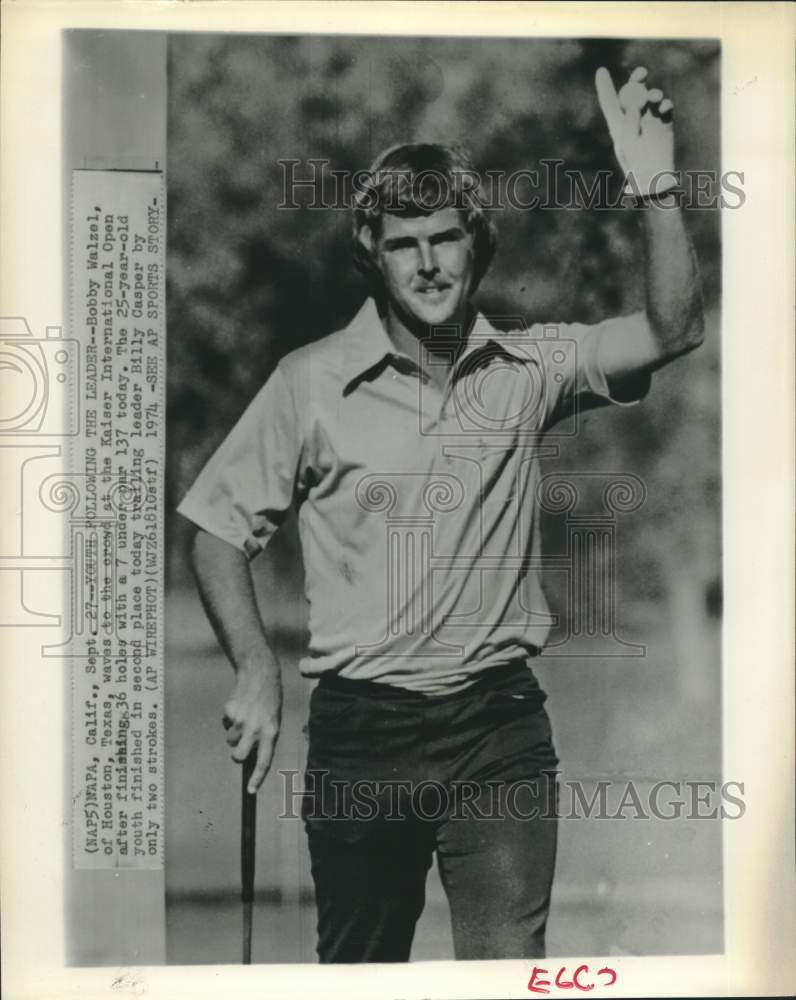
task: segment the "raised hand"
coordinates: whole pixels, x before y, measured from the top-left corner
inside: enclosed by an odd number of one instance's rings
[[[616,157],[626,176],[626,192],[636,195],[659,194],[677,185],[677,176],[674,170],[674,142],[672,120],[672,103],[659,88],[648,89],[644,83],[648,73],[644,67],[636,67],[617,95],[609,70],[601,66],[597,71],[595,79],[598,100],[612,139]]]

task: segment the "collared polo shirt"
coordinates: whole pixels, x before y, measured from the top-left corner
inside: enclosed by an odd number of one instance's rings
[[[200,527],[244,551],[251,560],[264,549],[292,505],[297,511],[309,609],[310,643],[299,669],[313,679],[328,671],[436,695],[463,689],[486,668],[542,649],[553,621],[542,590],[539,518],[540,459],[545,453],[545,431],[568,433],[582,410],[610,402],[631,403],[646,394],[649,375],[624,385],[622,400],[612,398],[600,361],[600,340],[609,326],[626,325],[628,334],[641,333],[648,322],[641,313],[592,325],[543,323],[504,334],[479,313],[442,389],[426,377],[413,359],[396,351],[385,330],[374,301],[369,299],[347,327],[285,356],[193,484],[177,510]]]

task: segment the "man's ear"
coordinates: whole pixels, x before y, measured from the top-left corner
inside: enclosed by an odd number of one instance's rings
[[[370,225],[363,225],[358,232],[357,238],[362,246],[371,256],[375,257],[376,253],[376,240]]]

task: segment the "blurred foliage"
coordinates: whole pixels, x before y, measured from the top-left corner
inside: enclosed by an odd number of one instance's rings
[[[368,291],[351,266],[349,211],[278,208],[283,199],[283,158],[302,161],[296,176],[308,176],[307,159],[328,159],[330,171],[365,169],[380,150],[396,142],[435,141],[467,146],[479,171],[538,169],[540,159],[558,159],[589,181],[599,169],[616,169],[611,143],[594,95],[594,71],[608,65],[618,85],[637,64],[673,99],[676,111],[677,165],[683,169],[720,170],[719,47],[713,40],[685,41],[247,36],[170,35],[168,182],[169,214],[169,506],[170,511],[282,354],[346,324]],[[667,564],[686,559],[704,588],[717,586],[720,536],[719,337],[720,223],[718,211],[691,211],[688,222],[699,255],[711,321],[707,346],[658,375],[647,403],[628,411],[589,414],[577,439],[563,451],[562,467],[636,472],[649,484],[648,512],[623,521],[624,553],[638,579],[638,598],[658,599],[667,590]],[[527,321],[594,321],[641,307],[643,295],[638,222],[629,210],[498,211],[499,251],[475,301],[490,316],[522,316]],[[170,537],[179,545],[187,526],[173,522]]]

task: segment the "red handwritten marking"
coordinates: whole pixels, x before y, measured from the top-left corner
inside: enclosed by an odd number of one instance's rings
[[[608,981],[589,981],[591,973],[588,965],[583,964],[574,969],[569,978],[566,965],[560,966],[556,972],[551,984],[560,989],[575,989],[581,992],[588,992],[594,989],[596,985],[611,987],[617,980],[617,973],[613,968],[605,967],[598,970],[594,975]],[[547,968],[534,966],[527,987],[530,992],[541,994],[546,994],[550,993],[551,980],[545,977],[553,974]]]

